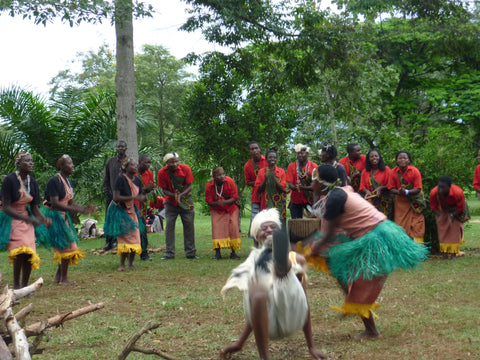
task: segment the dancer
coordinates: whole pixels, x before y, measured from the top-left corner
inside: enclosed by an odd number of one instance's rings
[[[343,165],[346,171],[348,177],[349,183],[353,188],[355,192],[358,192],[360,187],[361,174],[365,167],[366,160],[366,156],[362,154],[361,147],[356,143],[352,143],[347,146],[347,151],[348,155],[345,157],[340,159],[339,163]]]
[[[108,210],[104,230],[106,234],[117,238],[117,250],[120,257],[120,263],[118,271],[126,271],[125,262],[128,256],[128,268],[133,270],[137,269],[133,264],[136,254],[141,255],[142,251],[140,233],[144,231],[139,210],[134,203],[135,200],[142,202],[146,200],[146,196],[142,194],[142,184],[140,179],[134,175],[138,172],[138,164],[134,159],[127,157],[122,161],[122,174],[118,176],[115,185],[113,196],[113,201]]]
[[[268,164],[265,158],[262,154],[258,143],[256,142],[250,142],[248,145],[251,158],[245,163],[244,168],[245,184],[249,187],[251,187],[251,215],[249,231],[249,237],[254,239],[250,232],[251,223],[258,212],[260,212],[260,198],[257,193],[257,189],[255,185],[257,176],[260,169],[267,167]],[[258,242],[254,241],[254,246],[258,249]]]
[[[9,257],[13,264],[13,283],[14,289],[18,289],[27,286],[32,270],[38,269],[40,264],[40,258],[36,252],[35,233],[35,228],[42,224],[47,226],[51,226],[51,219],[45,218],[38,208],[40,201],[40,193],[37,181],[29,175],[33,172],[34,164],[31,154],[27,152],[20,152],[15,159],[15,164],[18,171],[8,174],[5,178],[1,187],[1,197],[2,201],[0,215],[0,249],[7,249],[9,252]],[[30,210],[26,207],[28,203]]]
[[[311,256],[323,255],[326,259],[331,273],[342,287],[346,295],[346,300],[343,306],[333,308],[347,315],[359,314],[364,324],[366,330],[357,337],[368,337],[372,338],[380,336],[372,315],[374,310],[380,306],[374,303],[381,291],[389,273],[398,268],[412,268],[425,259],[428,251],[424,246],[417,244],[405,234],[404,230],[389,220],[371,204],[356,193],[348,186],[342,188],[335,186],[338,176],[335,168],[329,165],[321,165],[314,181],[314,186],[325,195],[322,206],[321,213],[325,221],[325,232],[318,240],[313,243]],[[342,230],[346,236],[337,235],[337,229]]]
[[[392,196],[388,190],[388,183],[390,175],[390,167],[386,166],[380,153],[376,150],[370,150],[367,154],[365,168],[361,176],[360,188],[359,192],[364,194],[365,198],[388,217],[388,219],[393,220],[393,201]]]
[[[313,171],[318,165],[308,159],[310,148],[302,144],[297,144],[294,148],[298,160],[289,164],[287,169],[286,178],[287,184],[290,190],[290,202],[289,207],[292,220],[293,219],[303,218],[303,211],[307,205],[313,205],[313,195],[311,185],[311,176]]]
[[[443,255],[443,259],[447,259],[450,253],[451,260],[455,260],[457,255],[460,251],[460,245],[464,239],[464,225],[470,218],[463,191],[459,186],[452,184],[452,178],[445,175],[438,178],[438,185],[430,191],[430,205],[431,209],[435,214],[439,241],[440,251]]]
[[[425,220],[423,212],[426,207],[425,197],[422,188],[422,179],[420,171],[415,167],[411,165],[411,157],[409,152],[401,150],[397,153],[396,158],[397,167],[391,170],[389,178],[388,187],[391,193],[395,195],[394,206],[394,222],[404,228],[407,234],[415,240],[415,242],[423,244],[425,231]]]
[[[73,187],[68,177],[74,173],[74,165],[72,159],[67,155],[63,155],[57,159],[55,166],[60,171],[48,181],[45,196],[44,208],[41,209],[46,217],[52,218],[52,225],[49,229],[49,236],[50,244],[54,250],[54,263],[58,263],[57,270],[53,282],[62,285],[77,285],[68,279],[68,269],[69,265],[77,265],[79,260],[83,258],[86,253],[79,250],[77,244],[78,240],[77,231],[68,212],[86,214],[93,213],[96,211],[96,207],[92,205],[86,207],[79,205],[74,202],[74,194]]]
[[[282,224],[282,231],[286,231],[286,197],[287,193],[286,188],[286,175],[284,170],[276,165],[277,161],[277,153],[275,149],[271,149],[266,152],[266,157],[268,165],[267,167],[259,170],[256,181],[255,186],[257,189],[257,193],[261,200],[261,210],[272,208],[276,208],[279,211]]]
[[[221,260],[221,249],[231,249],[230,259],[240,259],[236,252],[241,248],[241,242],[239,228],[239,220],[238,195],[237,188],[233,179],[225,175],[223,167],[217,167],[212,170],[213,179],[206,184],[205,197],[206,201],[210,208],[212,228],[213,249],[215,250],[214,260]]]
[[[253,249],[246,261],[232,271],[231,275],[222,290],[222,294],[225,298],[227,290],[235,287],[244,292],[244,309],[247,322],[238,341],[225,347],[220,353],[220,358],[225,358],[232,353],[241,350],[250,333],[253,331],[260,359],[269,359],[268,348],[268,339],[279,339],[290,335],[299,330],[303,329],[309,351],[314,359],[323,359],[328,356],[320,352],[314,345],[311,326],[310,312],[305,289],[305,274],[304,270],[305,258],[301,255],[289,251],[289,242],[284,232],[279,231],[281,226],[278,210],[273,208],[261,211],[253,220],[251,230],[257,241],[262,245],[262,249]]]

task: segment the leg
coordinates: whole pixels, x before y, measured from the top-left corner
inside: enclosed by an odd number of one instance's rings
[[[185,253],[187,258],[195,258],[196,256],[195,238],[194,223],[194,218],[195,214],[194,210],[187,210],[181,209],[180,214],[183,226],[184,241],[184,245]]]
[[[251,324],[253,330],[260,359],[265,360],[269,359],[268,355],[269,323],[267,307],[268,295],[267,290],[262,287],[256,286],[250,290]]]
[[[53,280],[51,281],[54,283],[58,283],[60,280],[61,269],[61,265],[59,263],[57,269],[57,270]]]
[[[134,258],[135,260],[135,254],[136,256],[135,252],[130,252],[128,255],[128,265],[129,269],[136,270],[136,268],[133,264]]]
[[[290,203],[290,210],[291,218],[294,219],[299,219],[303,218],[303,216],[304,204],[300,204]]]
[[[252,201],[251,206],[251,218],[249,230],[249,234],[248,236],[253,239],[253,237],[250,232],[251,224],[253,219],[260,211],[260,203],[253,203]],[[254,247],[257,248],[258,248],[259,245],[257,241],[254,239]]]
[[[20,281],[20,277],[22,266],[22,261],[21,256],[24,254],[19,254],[13,261],[13,271],[14,285],[14,289],[19,289],[21,288]]]
[[[121,253],[120,256],[120,264],[118,270],[119,271],[125,271],[125,262],[127,255],[126,253]]]
[[[247,323],[244,328],[240,337],[238,341],[225,347],[225,348],[221,350],[219,354],[220,358],[225,358],[230,354],[239,351],[243,346],[248,337],[252,330],[251,326]]]
[[[68,280],[68,275],[69,259],[63,259],[61,260],[60,273],[60,279],[59,284],[62,285],[76,285],[76,284]]]
[[[147,260],[151,261],[152,259],[149,257],[148,252],[148,238],[146,228],[146,226],[144,231],[140,233],[141,238],[141,242],[142,252],[140,256],[141,260]],[[141,217],[138,221],[142,221],[145,226],[146,223],[145,218]]]
[[[28,284],[32,268],[31,269],[31,264],[29,260],[30,259],[32,255],[23,254],[21,255],[25,255],[22,264],[22,287],[26,287]]]
[[[177,207],[172,205],[168,203],[165,203],[166,222],[165,237],[166,245],[166,249],[165,258],[174,258],[175,254],[175,226],[176,220],[178,216],[178,211]]]
[[[214,260],[218,260],[222,259],[221,254],[221,250],[220,248],[216,248],[215,250],[215,254],[213,258]]]
[[[115,238],[106,235],[105,238],[105,244],[103,250],[108,251],[114,248],[114,246]],[[111,202],[113,199],[111,195],[110,194],[106,194],[106,199],[105,216],[106,218],[108,207],[109,207]]]
[[[380,333],[376,327],[373,314],[371,312],[369,318],[361,317],[362,320],[365,327],[365,331],[358,335],[356,338],[359,339],[366,337],[369,338],[376,338],[380,337]]]

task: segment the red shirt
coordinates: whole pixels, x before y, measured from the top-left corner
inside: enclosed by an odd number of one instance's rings
[[[391,170],[387,165],[384,171],[377,170],[374,175],[374,177],[380,184],[381,185],[388,185]],[[362,172],[360,186],[359,191],[366,189],[370,191],[372,191],[376,189],[371,187],[370,181],[371,171],[368,171],[364,170]]]
[[[286,175],[285,171],[281,168],[275,166],[275,171],[274,173],[277,178],[281,178],[278,180],[284,189],[286,188]],[[263,168],[258,171],[258,173],[256,180],[255,187],[257,189],[262,184],[265,179],[265,176],[266,168]],[[261,206],[261,208],[263,211],[266,207],[265,192],[263,192],[262,191],[260,200]]]
[[[296,161],[288,165],[286,176],[286,181],[291,184],[295,186],[299,184],[300,178],[297,177],[297,161]],[[308,201],[305,195],[304,191],[290,190],[290,201],[295,204],[307,204]],[[319,166],[313,162],[308,160],[306,165],[302,168],[309,174],[310,183],[313,170]]]
[[[344,166],[347,176],[350,176],[350,164],[352,165],[360,171],[362,172],[364,170],[366,162],[366,155],[362,154],[359,159],[353,162],[348,156],[341,158],[338,162]]]
[[[143,174],[142,172],[141,177],[139,177],[142,181],[142,187],[144,188],[148,185],[154,183],[154,177],[153,172],[149,169],[147,169]],[[134,202],[136,206],[140,209],[141,209],[141,205],[139,201],[137,200],[134,201]],[[135,176],[138,176],[138,174],[135,174]]]
[[[438,187],[433,188],[430,194],[430,206],[432,210],[438,210],[445,211],[447,207],[450,208],[456,207],[459,212],[465,211],[465,200],[463,190],[459,186],[452,184],[448,196],[444,199],[438,196]]]
[[[268,166],[265,156],[261,155],[260,161],[256,164],[257,168],[255,170],[253,163],[253,158],[250,158],[244,166],[245,184],[256,181],[257,175],[259,170]],[[260,203],[260,199],[257,194],[258,186],[257,188],[256,184],[252,187],[251,200],[252,203]]]
[[[473,186],[475,190],[480,189],[480,163],[476,168],[475,170],[473,182]]]
[[[163,168],[158,171],[157,178],[157,183],[160,188],[165,189],[173,193],[175,192],[169,173],[168,166],[164,166]],[[189,166],[184,164],[179,164],[177,169],[174,174],[175,176],[179,177],[184,178],[183,185],[187,185],[193,183],[194,179],[193,174]],[[173,206],[178,206],[178,203],[173,197],[165,195],[165,201],[170,202]]]
[[[399,172],[401,173],[405,181],[413,184],[413,189],[422,189],[422,180],[420,171],[414,166],[408,165],[406,171],[402,172],[399,167],[395,167],[395,168],[391,170],[389,179],[388,184],[388,189],[395,189],[399,190],[401,187],[401,185],[406,185],[406,183],[400,184],[398,173]]]
[[[206,184],[205,195],[205,199],[207,203],[224,199],[231,198],[238,199],[238,194],[236,185],[233,179],[225,175],[225,180],[223,186],[216,186],[215,182],[213,179]],[[221,214],[227,212],[231,214],[236,210],[237,206],[235,203],[229,205],[210,207],[210,211],[215,211]]]

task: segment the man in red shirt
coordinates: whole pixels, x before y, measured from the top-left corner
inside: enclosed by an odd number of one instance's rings
[[[244,166],[245,182],[247,186],[252,187],[251,198],[251,218],[250,227],[253,219],[260,211],[260,199],[257,193],[257,188],[255,185],[256,178],[260,169],[267,167],[268,164],[265,158],[265,156],[261,155],[261,151],[258,142],[250,142],[248,146],[251,157]],[[249,237],[254,239],[254,243],[255,247],[258,247],[258,243],[251,234],[249,228]]]
[[[184,245],[185,254],[188,259],[197,259],[195,244],[194,219],[194,205],[192,195],[192,185],[194,178],[191,170],[189,166],[184,164],[180,164],[177,152],[165,154],[164,159],[166,166],[159,170],[157,178],[158,186],[163,190],[165,197],[166,229],[165,228],[166,248],[166,253],[162,260],[174,259],[175,255],[175,224],[179,214],[183,223]]]
[[[360,184],[361,174],[365,167],[366,160],[366,156],[362,154],[361,147],[356,143],[352,143],[347,146],[347,156],[339,160],[339,163],[343,165],[346,171],[349,181],[349,183],[353,188],[355,192],[359,192]]]
[[[142,153],[139,157],[138,166],[138,171],[139,177],[142,182],[142,190],[145,195],[149,194],[155,187],[154,177],[153,173],[150,169],[151,163],[151,157]],[[145,260],[152,261],[148,254],[148,240],[146,228],[145,227],[145,231],[141,232],[141,240],[142,252],[140,256],[141,260]],[[148,214],[148,201],[142,202],[135,201],[135,203],[139,209],[141,213],[141,219],[146,225],[146,218]]]
[[[432,210],[436,215],[436,219],[440,249],[444,259],[447,259],[450,253],[451,259],[455,259],[460,250],[460,245],[463,241],[464,229],[464,223],[470,219],[464,196],[463,190],[459,186],[452,184],[452,178],[445,175],[438,178],[438,185],[430,192],[430,206]]]
[[[311,186],[313,170],[319,166],[308,159],[310,149],[308,146],[301,144],[297,144],[294,148],[298,160],[290,164],[287,169],[286,178],[287,184],[290,190],[290,210],[291,218],[294,219],[303,218],[303,210],[307,204],[313,205],[313,195]]]

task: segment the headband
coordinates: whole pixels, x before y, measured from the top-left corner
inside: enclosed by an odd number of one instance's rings
[[[172,153],[168,153],[164,156],[163,160],[165,163],[169,160],[176,157],[177,158],[179,157],[178,153],[174,152],[170,152]]]

